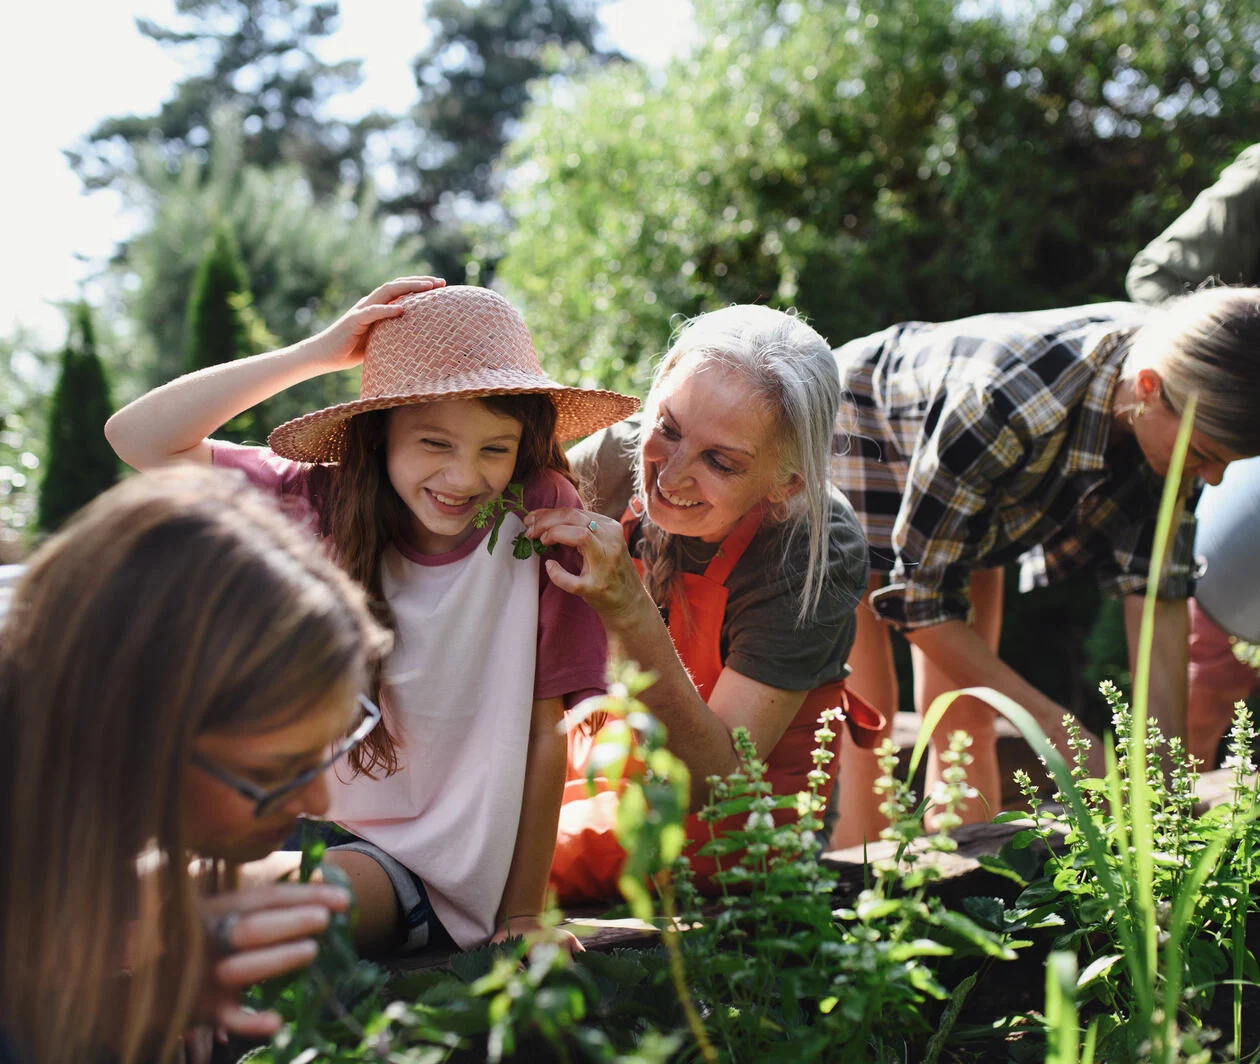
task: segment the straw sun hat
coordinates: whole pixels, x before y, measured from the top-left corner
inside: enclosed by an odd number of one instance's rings
[[[375,323],[367,336],[359,400],[332,406],[287,422],[270,433],[269,446],[279,456],[307,462],[337,462],[342,456],[348,419],[359,413],[418,403],[499,395],[542,393],[549,395],[557,411],[556,437],[562,441],[581,437],[622,420],[638,409],[638,399],[615,392],[562,386],[545,375],[521,315],[509,302],[488,289],[470,286],[451,286],[409,295],[397,301],[406,308],[404,314]]]

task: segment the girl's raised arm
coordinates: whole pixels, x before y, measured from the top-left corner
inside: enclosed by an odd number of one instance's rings
[[[208,437],[225,423],[260,402],[297,383],[327,372],[351,368],[361,362],[368,329],[377,321],[401,314],[402,308],[391,304],[402,296],[443,286],[445,281],[424,275],[397,279],[380,286],[325,330],[306,340],[277,351],[216,366],[185,375],[143,395],[113,415],[105,426],[105,435],[121,459],[139,471],[183,460],[210,464],[211,452]]]

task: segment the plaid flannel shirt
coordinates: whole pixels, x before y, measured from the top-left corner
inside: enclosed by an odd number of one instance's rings
[[[1111,438],[1112,401],[1127,346],[1147,312],[1132,304],[1114,303],[1041,312],[985,315],[943,324],[905,323],[843,345],[836,353],[846,398],[838,421],[832,480],[851,498],[869,540],[874,571],[891,571],[902,593],[881,597],[880,614],[911,629],[969,617],[968,581],[971,569],[996,567],[1022,557],[1021,588],[1045,584],[1080,568],[1094,571],[1103,589],[1117,595],[1144,591],[1162,486],[1132,437]],[[1168,597],[1186,597],[1191,590],[1193,508],[1186,507],[1160,591]]]

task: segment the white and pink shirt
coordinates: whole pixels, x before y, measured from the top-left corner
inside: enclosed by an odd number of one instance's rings
[[[334,786],[329,817],[390,854],[422,878],[438,918],[462,949],[478,945],[490,937],[512,860],[521,808],[533,700],[561,696],[568,706],[603,687],[607,643],[598,617],[586,604],[552,585],[537,557],[514,559],[509,542],[523,527],[518,516],[506,517],[494,555],[486,551],[484,529],[447,554],[425,556],[403,542],[389,547],[382,559],[382,587],[396,622],[395,648],[385,666],[382,699],[385,721],[399,747],[400,771],[384,778],[351,777],[343,767]],[[305,466],[265,450],[214,441],[214,464],[243,471],[251,482],[270,493],[293,499],[298,517],[310,517]],[[576,490],[559,474],[549,473],[526,485],[525,504],[528,509],[581,505]]]

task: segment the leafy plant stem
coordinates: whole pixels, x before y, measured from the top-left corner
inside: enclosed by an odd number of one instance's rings
[[[696,1008],[687,982],[684,962],[678,938],[676,906],[670,874],[666,870],[658,878],[658,885],[665,922],[663,937],[669,956],[671,977],[689,1027],[704,1060],[709,1064],[717,1064],[719,1058],[709,1038]]]
[[[1158,929],[1154,901],[1152,794],[1147,772],[1147,732],[1155,613],[1161,574],[1178,511],[1184,460],[1193,426],[1198,397],[1192,394],[1183,413],[1164,483],[1143,607],[1134,676],[1132,716],[1128,753],[1131,785],[1129,795],[1134,846],[1121,852],[1132,856],[1136,892],[1135,897],[1145,982],[1145,996],[1154,995],[1157,970],[1156,958]],[[1175,1023],[1175,1018],[1166,1016],[1165,1023]]]

